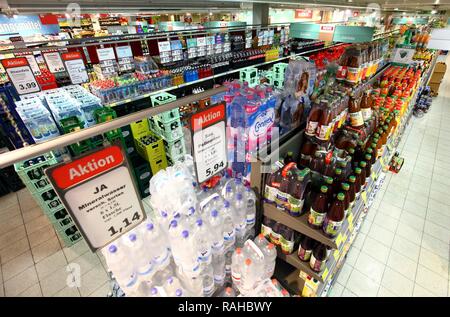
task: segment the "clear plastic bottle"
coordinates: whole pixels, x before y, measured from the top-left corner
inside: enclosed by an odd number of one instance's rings
[[[236,293],[235,292],[231,287],[227,287],[221,294],[220,297],[236,297]]]
[[[238,192],[235,197],[236,199],[234,202],[234,210],[232,208],[232,213],[234,212],[234,221],[235,229],[237,233],[242,233],[242,237],[245,233],[246,223],[246,204],[244,200],[244,198],[241,192]]]
[[[241,271],[245,260],[243,252],[241,248],[236,248],[236,249],[233,254],[232,258],[231,271],[233,285],[234,285],[239,288],[240,287],[241,279]]]
[[[215,290],[214,275],[214,273],[212,265],[207,265],[203,264],[202,263],[200,276],[202,281],[202,288],[203,296],[206,297],[211,297],[213,294]]]
[[[103,252],[108,268],[112,271],[113,275],[124,292],[127,294],[134,291],[134,289],[138,286],[137,283],[138,278],[133,265],[129,259],[126,255],[122,248],[120,249],[114,244],[110,244]]]
[[[246,220],[247,226],[252,226],[255,224],[256,214],[256,196],[253,190],[248,186],[245,191],[246,211]]]
[[[213,269],[214,273],[214,282],[216,286],[216,287],[220,287],[224,284],[225,278],[225,258],[223,254],[218,254],[220,255],[213,255],[212,264]]]
[[[138,237],[135,233],[130,233],[127,237],[123,243],[126,244],[128,253],[130,254],[132,260],[139,279],[145,281],[150,281],[154,273],[154,268],[153,259],[154,255],[151,248],[146,247],[145,241],[142,237]]]
[[[211,263],[211,246],[212,244],[209,238],[210,234],[210,230],[207,228],[207,224],[201,219],[197,219],[196,224],[196,229],[194,233],[195,238],[198,249],[198,259],[200,263]]]
[[[225,206],[222,217],[223,217],[223,232],[224,246],[225,250],[226,250],[234,245],[236,237],[235,236],[235,226],[233,220],[233,215],[231,209],[230,203],[227,201],[225,201],[224,206]]]
[[[223,252],[224,246],[224,224],[223,219],[219,213],[218,209],[213,209],[208,216],[208,220],[210,229],[210,237],[212,244],[212,249],[213,253],[219,253]]]
[[[148,222],[143,228],[141,232],[145,240],[147,247],[153,249],[153,261],[155,266],[155,270],[163,269],[170,264],[170,254],[168,241],[166,237],[162,231],[156,226],[152,223]]]
[[[261,249],[264,255],[265,266],[263,279],[267,278],[271,278],[274,272],[277,254],[277,252],[274,244],[270,243]]]

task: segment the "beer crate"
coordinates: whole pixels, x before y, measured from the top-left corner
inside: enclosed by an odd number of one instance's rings
[[[57,210],[46,214],[52,224],[57,231],[63,230],[72,226],[75,224],[73,220],[68,213],[65,207],[63,206]]]
[[[81,233],[75,225],[60,230],[56,230],[58,235],[63,242],[68,247],[83,239]]]
[[[276,79],[283,79],[284,81],[285,74],[289,64],[287,63],[277,63],[276,65],[275,63],[272,69],[273,73],[273,78]]]
[[[150,130],[159,135],[163,138],[168,141],[174,141],[178,139],[183,136],[182,124],[179,118],[171,121],[165,122],[159,121],[152,117],[148,119],[149,123]]]
[[[184,136],[181,137],[173,141],[169,141],[163,140],[164,145],[166,153],[166,154],[171,160],[175,162],[178,161],[183,158],[186,153],[185,143]]]
[[[257,85],[258,85],[259,80],[258,73],[258,69],[254,67],[247,67],[240,71],[239,77],[240,81],[245,82],[247,82],[249,87],[253,87]]]

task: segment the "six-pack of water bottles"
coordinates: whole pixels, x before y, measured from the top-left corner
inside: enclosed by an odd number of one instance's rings
[[[256,156],[257,151],[270,143],[272,136],[272,129],[275,123],[275,112],[276,96],[271,87],[261,85],[250,88],[246,82],[233,81],[225,84],[228,88],[227,92],[214,99],[225,101],[227,110],[227,136],[228,158],[233,172],[233,176],[246,177],[250,174],[250,163]]]
[[[269,296],[268,279],[272,276],[275,265],[276,249],[266,241],[253,240],[256,208],[256,198],[253,190],[243,185],[241,179],[223,176],[214,189],[200,188],[194,180],[192,160],[187,158],[183,164],[178,162],[173,166],[159,172],[150,180],[150,203],[152,210],[146,221],[103,249],[107,264],[121,288],[127,296],[145,296],[152,297],[175,296],[235,296],[239,293],[243,296],[254,296],[257,288],[260,296]],[[276,292],[272,292],[270,296],[282,296],[281,289],[275,288]]]

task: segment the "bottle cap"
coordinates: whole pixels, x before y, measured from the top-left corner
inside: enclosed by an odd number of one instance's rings
[[[352,184],[353,183],[356,181],[356,177],[353,175],[352,174],[349,178],[349,180]]]
[[[267,249],[271,249],[270,250],[274,248],[274,244],[270,243],[269,243],[267,247],[269,248]]]
[[[133,242],[136,241],[136,234],[130,234],[129,236],[129,240]]]
[[[201,227],[203,224],[203,220],[202,219],[198,219],[196,222],[197,226]]]
[[[373,155],[367,154],[366,153],[365,158],[368,162],[369,161],[371,160],[372,156]]]
[[[252,262],[251,259],[247,258],[245,261],[245,263],[247,266],[251,265]]]
[[[337,175],[341,175],[342,174],[342,170],[340,168],[336,168],[335,172]]]
[[[114,253],[117,252],[117,247],[114,245],[110,245],[108,249],[108,250],[110,253]]]
[[[181,289],[177,289],[175,293],[176,296],[179,297],[182,295],[182,290]]]
[[[348,149],[349,154],[353,155],[355,153],[355,149],[353,148],[349,148],[351,149]]]
[[[187,230],[183,230],[182,233],[182,237],[184,238],[188,238],[189,236],[189,231]]]
[[[146,225],[146,229],[150,231],[151,231],[155,228],[154,227],[153,223],[149,223]]]
[[[230,202],[226,200],[225,199],[224,206],[225,208],[229,208],[230,206]]]
[[[341,191],[337,196],[338,200],[343,201],[345,197],[345,196]]]
[[[176,220],[172,220],[169,225],[169,227],[176,228],[178,224]]]
[[[330,185],[333,183],[333,178],[331,177],[325,176],[324,179],[327,184]]]
[[[363,161],[361,161],[360,164],[361,167],[364,168],[367,166],[367,162]]]
[[[242,250],[242,249],[238,247],[238,248],[235,249],[235,250],[237,254],[241,254]]]
[[[211,211],[211,216],[215,218],[216,217],[218,216],[218,211],[215,209]]]
[[[238,193],[236,196],[237,200],[242,200],[242,193]]]
[[[323,193],[327,193],[328,189],[328,187],[326,186],[321,186],[321,192]]]
[[[355,173],[357,174],[361,174],[362,171],[361,168],[357,167],[359,168],[355,168]]]
[[[342,189],[345,189],[343,190],[348,191],[350,189],[350,185],[347,183],[342,183]]]

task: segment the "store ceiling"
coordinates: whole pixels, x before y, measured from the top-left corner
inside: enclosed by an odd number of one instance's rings
[[[80,5],[83,12],[92,12],[96,10],[103,12],[115,12],[119,11],[126,12],[152,11],[177,12],[215,11],[235,10],[251,8],[252,3],[270,3],[272,7],[282,8],[305,7],[323,7],[353,8],[361,10],[368,10],[368,8],[374,8],[378,4],[382,10],[416,11],[419,10],[445,10],[450,9],[450,0],[343,0],[247,0],[209,0],[205,1],[189,0],[182,1],[178,0],[168,0],[164,1],[160,0],[129,0],[125,1],[121,0],[79,0],[75,2]],[[63,12],[69,3],[73,3],[73,0],[7,0],[10,7],[17,9],[21,12],[49,12],[56,11]]]

